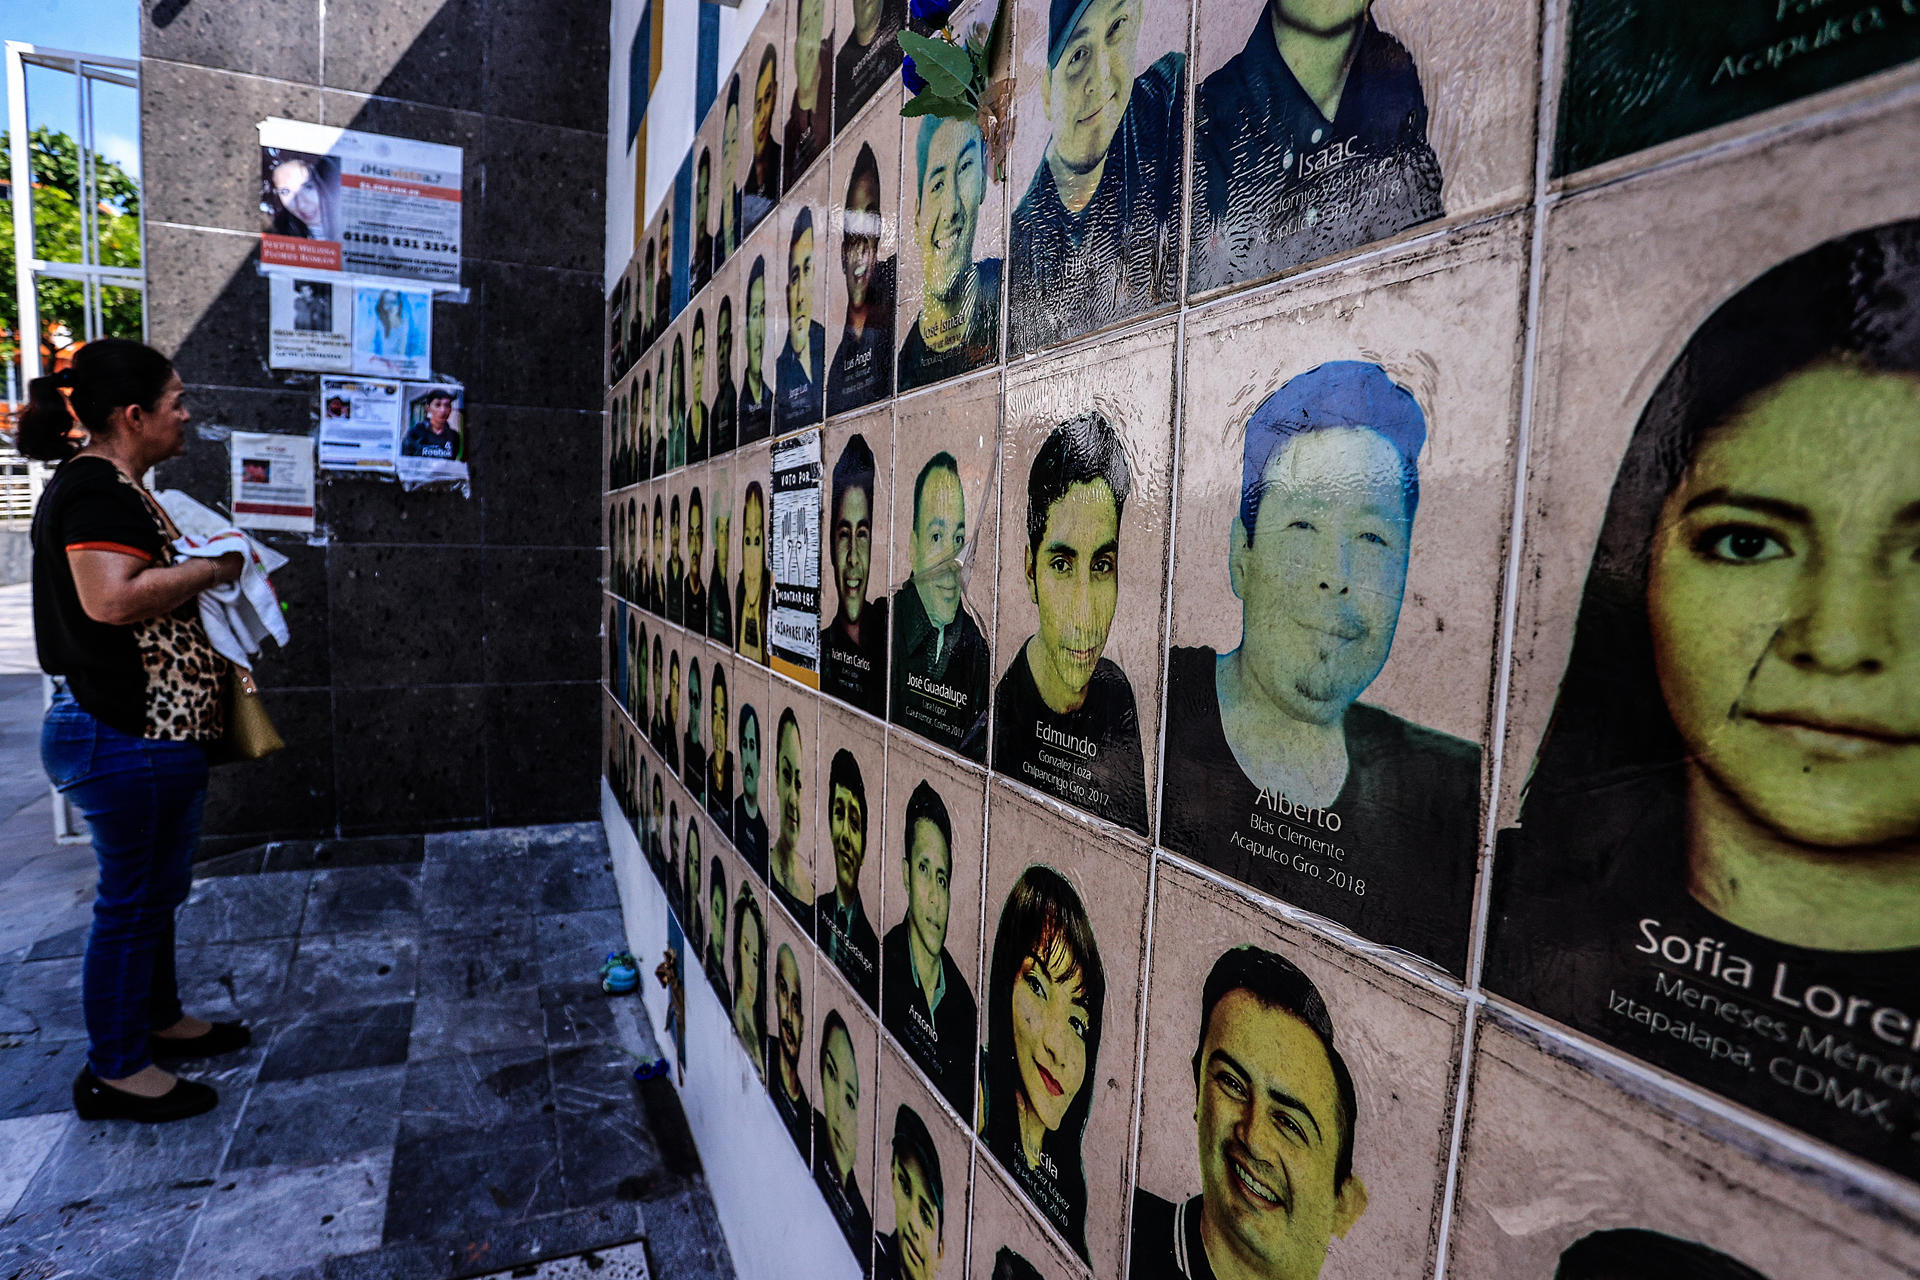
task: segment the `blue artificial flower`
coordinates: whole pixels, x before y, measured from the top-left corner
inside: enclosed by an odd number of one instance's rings
[[[914,59],[909,55],[903,56],[902,79],[907,89],[916,96],[928,88],[926,80],[916,71]],[[920,0],[913,0],[917,5]]]
[[[914,20],[925,27],[944,28],[955,6],[954,0],[910,0],[910,11]]]

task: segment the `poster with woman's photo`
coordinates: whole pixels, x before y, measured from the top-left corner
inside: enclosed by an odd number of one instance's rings
[[[886,400],[894,391],[896,290],[901,135],[900,90],[897,85],[881,94],[877,103],[839,138],[828,193],[829,237],[821,271],[826,280],[829,354],[825,411],[829,418]]]
[[[1201,0],[1196,24],[1193,183],[1187,287],[1194,294],[1257,279],[1454,217],[1524,200],[1532,173],[1538,65],[1514,54],[1538,46],[1539,8],[1490,0],[1451,0],[1414,4],[1399,0]]]
[[[773,576],[769,634],[771,664],[776,671],[812,688],[819,685],[819,664],[821,432],[816,428],[777,440],[772,444],[769,503],[770,558]]]
[[[822,691],[875,717],[885,717],[887,692],[888,586],[891,582],[889,541],[892,489],[892,422],[890,410],[883,407],[828,425],[824,435],[821,538],[820,685]]]
[[[1189,324],[1160,842],[1262,891],[1452,970],[1463,972],[1475,872],[1482,843],[1483,744],[1488,731],[1518,412],[1526,224],[1512,220],[1484,226],[1437,252],[1410,253],[1324,277],[1291,292],[1223,306]]]
[[[991,790],[991,844],[986,899],[990,932],[986,948],[977,1129],[989,1154],[1033,1208],[1098,1275],[1115,1276],[1121,1267],[1128,1196],[1124,1158],[1132,1117],[1148,867],[1146,854],[1116,844],[1080,823],[995,785]]]
[[[1005,1176],[989,1161],[979,1162],[972,1189],[969,1280],[1077,1280],[1086,1275],[1085,1263],[1069,1251],[1008,1184]]]
[[[906,121],[902,149],[899,274],[896,330],[899,336],[896,387],[902,393],[966,373],[998,358],[1008,184],[993,179],[991,160],[977,121],[926,116]],[[957,10],[954,29],[965,30],[986,11],[982,0]]]
[[[854,998],[833,967],[823,962],[816,966],[814,1007],[818,1015],[815,1061],[808,1063],[810,1085],[816,1090],[812,1168],[815,1184],[840,1230],[862,1276],[870,1275],[876,1195],[874,1155],[879,1097],[877,1028],[872,1013]]]
[[[260,156],[261,264],[266,267],[339,272],[457,285],[460,279],[463,164],[461,148],[269,117],[258,125]]]
[[[881,935],[881,1020],[887,1032],[930,1081],[958,1117],[970,1123],[975,1113],[979,983],[975,965],[980,943],[980,893],[985,852],[985,785],[983,775],[897,734],[888,743],[886,805],[882,829],[888,853],[881,861],[877,929]]]
[[[403,428],[395,467],[401,484],[409,486],[440,481],[465,482],[469,475],[468,426],[464,416],[464,387],[454,383],[406,383],[404,390]]]
[[[1756,5],[1724,0],[1668,6],[1653,0],[1572,0],[1565,20],[1566,60],[1553,162],[1555,177],[1757,114],[1907,62],[1920,55],[1920,7],[1903,3],[1838,6],[1800,2]]]
[[[999,665],[993,703],[992,765],[996,772],[1145,837],[1148,831],[1160,720],[1160,669],[1172,475],[1175,330],[1170,326],[1022,368],[1008,380],[1002,454],[1005,470],[998,601]]]
[[[346,373],[353,367],[352,334],[354,287],[350,284],[278,273],[269,278],[270,335],[269,364],[271,368]]]
[[[1812,128],[1567,200],[1548,222],[1541,354],[1505,769],[1485,983],[1489,989],[1908,1177],[1920,1176],[1920,1032],[1920,464],[1920,204],[1900,168],[1919,113],[1909,103],[1855,120],[1842,133]],[[1803,192],[1790,218],[1773,201],[1782,188]]]
[[[968,1233],[972,1151],[966,1128],[937,1102],[917,1072],[896,1049],[882,1045],[881,1078],[874,1118],[876,1131],[873,1276],[878,1280],[960,1280],[964,1272]]]
[[[1131,1276],[1202,1275],[1237,1267],[1249,1274],[1341,1280],[1414,1280],[1434,1274],[1433,1244],[1451,1135],[1457,1047],[1464,1010],[1460,1001],[1270,915],[1236,893],[1165,863],[1158,872],[1137,1173],[1131,1227]]]
[[[986,762],[993,609],[1001,391],[999,375],[989,373],[935,396],[896,405],[894,472],[897,492],[892,533],[894,589],[889,604],[891,631],[889,721],[981,764]]]
[[[1178,293],[1187,88],[1187,40],[1192,8],[1181,0],[1020,0],[1015,28],[1015,118],[1020,121],[1007,161],[1008,192],[1014,200],[1007,260],[1009,353],[1024,353],[1080,336],[1172,303]]]
[[[414,379],[426,377],[430,373],[432,348],[432,305],[430,293],[406,289],[363,287],[353,290],[352,360],[354,373]]]

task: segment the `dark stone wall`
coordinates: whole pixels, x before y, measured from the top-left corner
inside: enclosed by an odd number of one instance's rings
[[[597,811],[601,433],[601,341],[608,0],[145,0],[142,53],[149,340],[176,359],[196,413],[188,455],[159,468],[158,483],[226,504],[229,430],[311,432],[317,421],[317,377],[267,368],[267,281],[257,274],[257,121],[272,115],[458,145],[465,153],[463,303],[435,303],[434,368],[466,384],[474,491],[470,498],[363,481],[320,481],[317,536],[264,535],[293,561],[278,577],[294,644],[262,661],[257,674],[289,749],[264,762],[216,769],[207,804],[205,854],[272,839],[421,831],[592,818]]]

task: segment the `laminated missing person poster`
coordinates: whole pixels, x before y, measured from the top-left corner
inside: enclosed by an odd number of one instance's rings
[[[260,149],[260,208],[262,220],[261,266],[338,272],[457,285],[461,274],[462,153],[461,148],[270,117],[258,125]]]
[[[432,314],[431,295],[425,291],[364,287],[353,290],[352,371],[363,374],[407,378],[426,378],[431,368],[432,336]]]
[[[314,526],[314,439],[308,435],[233,432],[229,438],[231,467],[231,509],[235,525],[248,528],[312,533]]]
[[[321,414],[318,438],[318,465],[324,469],[387,475],[394,474],[401,405],[401,384],[390,380],[351,378],[322,378],[321,383]]]
[[[355,289],[350,283],[278,273],[271,277],[269,295],[270,319],[269,365],[273,368],[326,372],[349,372],[353,366],[352,342]]]
[[[816,428],[776,442],[772,450],[769,546],[773,595],[769,635],[773,669],[815,688],[819,682],[821,432]]]
[[[468,476],[466,423],[464,417],[464,387],[453,383],[405,384],[404,403],[396,468],[399,480],[407,487],[436,482],[466,483]]]

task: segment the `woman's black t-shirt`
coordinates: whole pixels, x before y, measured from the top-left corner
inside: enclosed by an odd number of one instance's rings
[[[64,677],[81,708],[108,725],[132,736],[169,741],[209,741],[221,734],[221,662],[207,639],[192,600],[169,614],[129,625],[110,625],[90,618],[80,604],[66,552],[76,549],[105,550],[133,556],[150,564],[171,564],[174,558],[166,534],[136,486],[108,459],[86,454],[63,463],[49,481],[33,517],[33,611],[39,662],[47,673]]]

